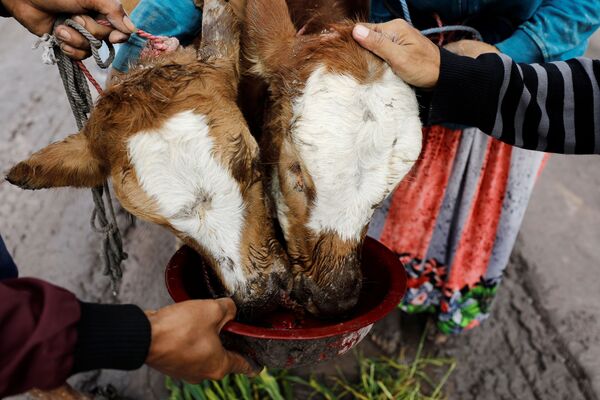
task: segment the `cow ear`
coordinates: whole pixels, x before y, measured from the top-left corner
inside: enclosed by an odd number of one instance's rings
[[[292,22],[285,0],[248,0],[246,11],[246,16],[244,50],[245,55],[253,64],[251,72],[268,79],[285,65],[287,60],[293,59],[292,50],[296,35],[296,30]]]
[[[101,185],[108,175],[109,168],[93,153],[88,140],[84,134],[80,133],[68,137],[62,141],[54,143],[34,154],[30,158],[15,165],[6,176],[7,181],[24,189],[38,189],[60,187],[95,187]]]

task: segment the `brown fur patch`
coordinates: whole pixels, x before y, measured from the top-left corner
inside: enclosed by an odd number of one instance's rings
[[[346,19],[367,20],[369,16],[370,0],[341,0],[337,1],[327,0],[286,0],[291,18],[297,30],[302,32],[302,34],[318,34],[330,24],[338,22]]]
[[[140,64],[115,82],[98,101],[82,133],[76,136],[78,147],[70,139],[59,145],[50,146],[15,168],[10,177],[13,182],[32,187],[85,186],[97,182],[89,177],[99,175],[101,182],[110,171],[117,196],[124,207],[137,216],[166,227],[201,254],[219,276],[234,262],[230,259],[217,259],[198,242],[173,228],[165,218],[161,216],[158,203],[141,188],[140,181],[129,159],[128,144],[130,138],[145,131],[157,131],[173,116],[185,111],[191,111],[205,117],[214,143],[214,157],[228,170],[239,186],[245,205],[241,249],[242,268],[248,280],[248,287],[232,294],[240,307],[274,305],[281,291],[290,281],[287,258],[276,238],[263,193],[262,166],[259,162],[259,147],[249,131],[243,116],[236,103],[239,77],[239,23],[237,19],[244,9],[245,0],[205,0],[205,19],[203,39],[200,49],[179,50],[161,57],[141,60]],[[76,153],[74,157],[64,161],[66,154]],[[102,174],[91,174],[90,166],[94,168]]]
[[[243,39],[243,50],[253,64],[251,71],[268,82],[270,99],[260,144],[265,165],[275,171],[267,174],[268,187],[272,187],[271,177],[274,172],[278,176],[280,193],[286,205],[287,249],[295,277],[298,298],[308,303],[311,312],[330,314],[345,310],[355,304],[361,284],[360,263],[360,241],[343,241],[332,231],[317,236],[307,226],[317,194],[313,182],[295,148],[291,135],[293,124],[293,101],[300,96],[309,77],[319,66],[331,73],[350,75],[364,85],[380,79],[385,69],[384,62],[357,44],[352,37],[353,22],[347,18],[364,18],[368,13],[367,1],[348,1],[316,0],[310,1],[288,0],[289,12],[284,0],[248,0],[247,23]]]
[[[68,137],[62,141],[54,143],[34,154],[28,159],[18,164],[10,170],[6,178],[11,183],[25,189],[40,189],[54,187],[93,187],[101,185],[108,173],[106,164],[92,152],[90,145],[85,136],[76,134]]]

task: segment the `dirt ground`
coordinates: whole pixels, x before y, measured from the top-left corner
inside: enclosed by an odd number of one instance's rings
[[[430,352],[456,357],[459,366],[450,380],[448,389],[452,399],[597,399],[600,395],[600,277],[596,270],[600,252],[600,158],[553,156],[541,178],[530,205],[508,273],[496,301],[492,318],[480,328],[451,340],[441,348],[429,343]],[[99,238],[90,230],[91,194],[84,190],[66,190],[26,192],[0,182],[0,229],[24,276],[35,276],[68,288],[85,301],[132,302],[146,308],[155,308],[169,303],[163,280],[164,267],[175,246],[173,236],[155,226],[138,221],[136,226],[126,226],[125,246],[129,254],[118,300],[112,297],[108,280],[102,274],[98,252]],[[35,150],[76,130],[55,68],[40,64],[40,53],[29,49],[34,38],[16,24],[0,19],[0,54],[4,55],[0,68],[0,170],[4,171]],[[143,367],[137,372],[125,373],[112,371],[84,374],[73,379],[74,385],[86,389],[111,383],[123,394],[138,399],[164,398],[163,377]],[[596,36],[591,54],[600,57],[600,36]],[[347,357],[337,363],[350,363]]]

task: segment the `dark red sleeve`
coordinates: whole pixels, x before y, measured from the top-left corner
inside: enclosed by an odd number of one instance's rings
[[[80,318],[80,304],[73,294],[65,290],[39,280],[25,278],[0,281],[0,398],[13,394],[21,393],[34,387],[48,389],[60,386],[69,376],[73,366],[73,354],[77,339],[77,324]]]

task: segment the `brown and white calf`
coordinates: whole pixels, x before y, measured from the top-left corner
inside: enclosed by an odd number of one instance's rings
[[[239,74],[239,46],[240,22],[230,3],[223,0],[205,0],[202,43],[197,55],[195,51],[181,49],[162,58],[144,60],[99,99],[84,130],[60,142],[52,144],[12,168],[7,177],[10,182],[26,189],[35,189],[70,186],[75,187],[95,187],[111,176],[116,195],[123,207],[136,216],[166,227],[205,257],[220,278],[228,296],[233,296],[242,311],[252,312],[275,305],[281,290],[289,291],[291,282],[286,254],[275,237],[271,217],[266,208],[258,148],[236,103]]]
[[[355,305],[361,288],[360,249],[374,210],[399,183],[419,157],[422,137],[416,97],[412,89],[395,75],[387,64],[359,46],[351,36],[353,23],[339,19],[340,12],[323,12],[313,18],[305,18],[307,25],[297,30],[292,22],[285,0],[248,0],[246,28],[243,40],[245,54],[252,64],[251,72],[267,81],[271,99],[261,143],[264,162],[272,166],[267,175],[269,189],[273,197],[279,221],[287,242],[287,250],[295,277],[294,294],[313,314],[326,316],[343,313]],[[324,0],[331,8],[335,2]]]

